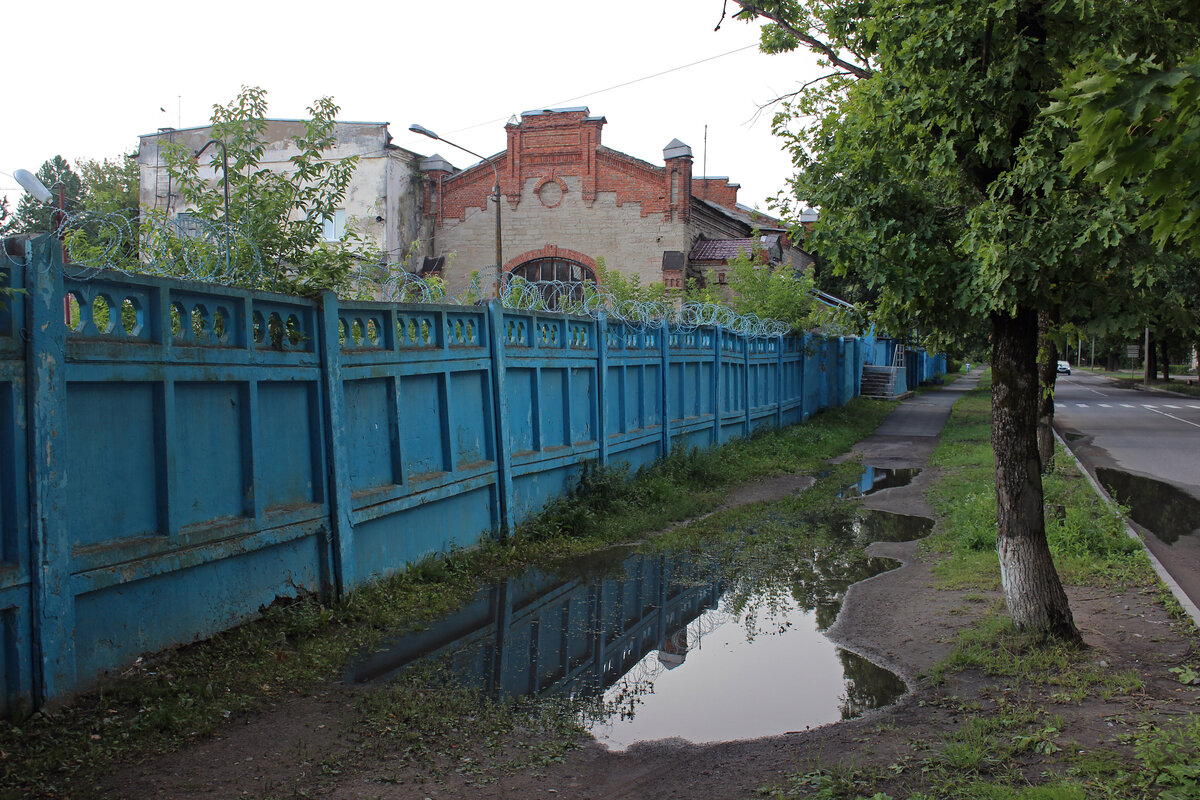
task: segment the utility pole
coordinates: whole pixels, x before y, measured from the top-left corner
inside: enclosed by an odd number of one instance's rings
[[[1143,358],[1143,378],[1144,384],[1148,386],[1152,381],[1153,376],[1150,370],[1150,328],[1146,325],[1144,335]]]

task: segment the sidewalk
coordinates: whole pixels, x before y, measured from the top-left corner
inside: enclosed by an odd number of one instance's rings
[[[865,463],[884,468],[924,467],[937,445],[939,436],[948,419],[952,407],[964,394],[977,386],[982,370],[977,369],[960,377],[953,383],[939,389],[933,389],[902,401],[873,433],[854,447],[853,451],[862,456]]]

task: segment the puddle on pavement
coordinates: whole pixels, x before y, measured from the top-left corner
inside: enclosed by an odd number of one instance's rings
[[[727,553],[632,553],[617,550],[546,570],[536,570],[481,590],[469,604],[429,629],[399,638],[352,666],[347,679],[361,683],[389,679],[415,663],[437,658],[455,680],[495,698],[571,698],[590,731],[611,749],[622,749],[636,742],[678,737],[696,743],[783,734],[856,716],[894,701],[906,690],[901,678],[831,643],[823,633],[835,620],[849,585],[897,566],[892,560],[866,556],[862,549],[869,540],[907,540],[928,532],[931,520],[859,510],[825,522],[820,541],[787,550],[787,555],[731,568]]]
[[[1180,537],[1191,535],[1200,529],[1200,501],[1178,488],[1164,482],[1100,466],[1096,471],[1099,480],[1116,500],[1129,508],[1132,519],[1155,534],[1159,539],[1168,544],[1174,544]]]
[[[866,465],[857,483],[849,487],[843,492],[843,496],[850,497],[868,496],[884,490],[909,485],[920,472],[920,468],[897,468],[893,469],[876,467]]]

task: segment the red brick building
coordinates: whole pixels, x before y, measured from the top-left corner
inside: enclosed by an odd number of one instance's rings
[[[664,147],[662,165],[653,164],[602,145],[603,117],[592,117],[586,107],[525,112],[505,126],[507,145],[502,153],[460,171],[439,155],[429,156],[421,165],[427,177],[423,211],[433,223],[433,255],[454,255],[443,274],[453,291],[465,286],[471,272],[495,263],[495,211],[493,189],[498,172],[502,202],[503,270],[534,280],[596,281],[601,259],[608,269],[639,276],[643,284],[661,282],[676,288],[689,276],[720,284],[723,264],[740,249],[751,249],[756,230],[771,261],[801,269],[812,263],[811,257],[789,243],[780,222],[737,204],[738,185],[723,177],[694,177],[692,149],[676,139]]]

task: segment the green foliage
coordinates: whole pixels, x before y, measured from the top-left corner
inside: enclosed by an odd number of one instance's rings
[[[123,215],[129,219],[136,220],[139,209],[140,174],[138,165],[132,154],[111,159],[96,160],[84,158],[77,161],[82,181],[83,201],[88,211],[103,214],[115,213]]]
[[[655,282],[643,287],[641,280],[641,276],[635,273],[627,275],[615,269],[608,269],[605,261],[602,257],[597,259],[597,269],[601,284],[616,302],[658,302],[666,300],[670,294],[664,284]]]
[[[326,152],[335,146],[337,106],[330,97],[320,98],[308,110],[312,118],[303,121],[303,132],[291,139],[296,150],[286,171],[277,171],[262,163],[267,147],[267,93],[258,87],[244,87],[229,105],[214,105],[211,121],[211,137],[225,146],[228,164],[224,166],[221,145],[208,145],[203,154],[219,178],[214,182],[200,177],[198,156],[177,142],[163,146],[164,160],[182,199],[196,216],[214,223],[235,225],[244,236],[233,241],[233,272],[253,273],[256,257],[266,268],[260,280],[263,288],[309,295],[329,289],[344,293],[351,292],[358,264],[379,260],[379,255],[369,250],[349,219],[341,241],[326,243],[323,238],[324,226],[343,202],[358,161],[357,156],[329,159]],[[224,181],[229,187],[229,218],[224,217]]]
[[[1197,148],[1200,144],[1200,53],[1194,51],[1176,62],[1176,53],[1147,57],[1144,53],[1124,54],[1103,51],[1068,76],[1067,87],[1052,110],[1070,120],[1080,136],[1067,150],[1067,165],[1105,187],[1110,197],[1123,198],[1130,191],[1146,203],[1139,209],[1138,220],[1160,246],[1172,241],[1200,256],[1200,177],[1195,168]]]
[[[1141,16],[1156,13],[1124,3],[1065,2],[1053,5],[950,3],[933,12],[919,5],[882,0],[868,3],[766,3],[798,27],[813,26],[840,51],[855,53],[874,70],[868,79],[855,80],[842,76],[815,86],[782,107],[774,122],[800,169],[791,186],[797,200],[822,208],[813,246],[838,273],[856,272],[878,296],[883,321],[901,329],[915,323],[946,342],[981,328],[991,313],[1011,313],[1021,306],[1050,309],[1088,319],[1131,309],[1130,288],[1152,280],[1156,269],[1136,242],[1127,205],[1087,189],[1061,160],[1072,133],[1059,117],[1039,113],[1068,72],[1097,44],[1112,42],[1169,47],[1168,41],[1146,42]],[[798,127],[813,115],[816,125]]]
[[[1185,719],[1161,726],[1147,724],[1141,725],[1132,739],[1140,762],[1140,769],[1121,775],[1119,781],[1123,788],[1139,791],[1139,796],[1155,796],[1165,800],[1184,800],[1200,796],[1200,720],[1191,714]]]
[[[727,302],[739,313],[756,315],[761,318],[775,319],[790,325],[793,335],[815,330],[831,335],[850,333],[851,329],[844,314],[817,301],[813,295],[814,287],[812,274],[781,267],[772,267],[763,262],[760,249],[756,248],[750,252],[741,251],[729,261],[730,273],[729,284],[735,295]]]

